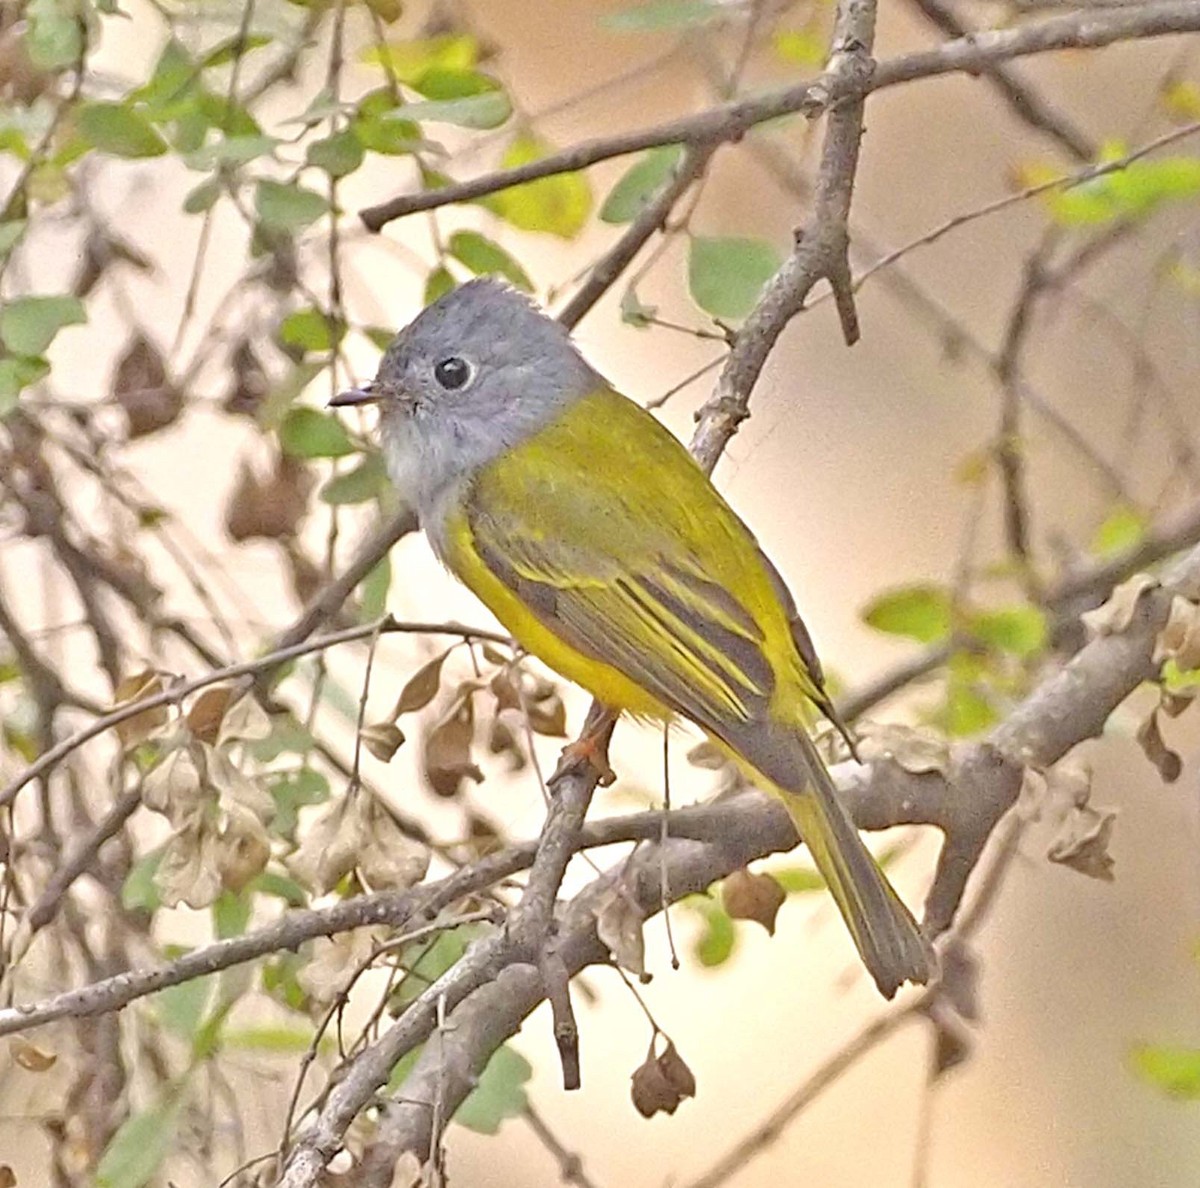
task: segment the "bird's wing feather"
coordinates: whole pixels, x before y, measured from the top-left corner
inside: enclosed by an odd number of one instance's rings
[[[821,700],[820,686],[799,663],[791,624],[777,588],[778,579],[745,526],[719,496],[676,440],[642,409],[614,393],[601,391],[579,403],[594,406],[570,413],[483,470],[465,493],[463,509],[478,558],[553,634],[578,651],[617,668],[670,709],[721,735],[734,723],[764,718],[782,674],[815,700]],[[573,416],[602,417],[606,433],[579,434]],[[654,468],[654,483],[641,483],[627,472],[630,465]]]

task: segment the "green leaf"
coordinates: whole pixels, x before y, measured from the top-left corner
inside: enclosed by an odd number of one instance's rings
[[[1200,194],[1200,157],[1172,157],[1153,160],[1138,160],[1118,170],[1063,189],[1046,193],[1044,199],[1054,219],[1068,225],[1094,225],[1120,219],[1143,218],[1165,202],[1193,198]],[[1052,180],[1057,176],[1057,171],[1049,167],[1034,164],[1022,170],[1022,180],[1035,184]],[[1125,146],[1111,145],[1102,156],[1108,160],[1123,155]]]
[[[1131,1054],[1131,1061],[1137,1075],[1169,1096],[1181,1100],[1200,1100],[1200,1049],[1196,1048],[1149,1045],[1138,1045]]]
[[[291,1010],[305,1011],[309,1004],[308,996],[299,983],[297,976],[299,972],[308,961],[296,953],[285,953],[263,965],[261,978],[263,990]]]
[[[189,168],[197,170],[210,170],[220,166],[235,167],[273,153],[280,142],[277,138],[259,133],[244,135],[231,135],[202,146],[186,155],[185,163]]]
[[[951,737],[960,738],[972,737],[982,733],[998,721],[999,715],[996,709],[974,682],[953,679],[948,682],[944,703],[934,718],[934,723]]]
[[[197,214],[205,212],[211,208],[219,198],[221,193],[221,185],[214,177],[201,183],[190,191],[185,197],[183,204],[184,213]]]
[[[23,11],[28,24],[25,34],[25,48],[34,69],[52,72],[77,63],[82,59],[85,47],[83,21],[79,8],[70,0],[30,0]]]
[[[977,639],[994,648],[1024,658],[1035,655],[1043,649],[1046,643],[1048,632],[1046,616],[1039,608],[1031,606],[1019,606],[979,612],[972,615],[968,625],[971,632]]]
[[[807,867],[787,867],[766,871],[788,894],[801,894],[825,889],[827,883],[817,870]]]
[[[1113,558],[1131,549],[1141,542],[1148,527],[1148,521],[1142,513],[1125,503],[1118,503],[1109,513],[1096,531],[1091,541],[1090,552],[1103,559]]]
[[[156,114],[167,105],[178,101],[185,96],[195,81],[198,64],[190,53],[177,38],[171,36],[163,46],[149,79],[143,86],[133,93],[131,97],[154,108]]]
[[[620,305],[622,321],[639,329],[647,328],[653,324],[653,320],[657,315],[659,307],[643,303],[640,299],[634,289],[631,287],[626,289],[622,296]]]
[[[451,236],[448,245],[449,253],[477,275],[500,275],[522,290],[529,292],[534,288],[531,281],[519,263],[504,249],[490,239],[477,232],[464,230],[456,232]]]
[[[668,145],[651,149],[622,176],[607,197],[599,212],[598,219],[611,224],[622,224],[632,221],[658,194],[671,180],[684,151],[681,145]]]
[[[358,467],[346,473],[337,475],[328,481],[319,493],[319,498],[328,505],[339,506],[358,504],[380,496],[387,488],[387,477],[382,455],[376,452],[367,455]]]
[[[246,748],[255,760],[263,764],[272,763],[281,755],[294,753],[306,757],[311,753],[315,745],[313,735],[290,713],[278,713],[271,717],[271,733],[266,739],[250,742]]]
[[[364,326],[359,328],[360,332],[380,351],[387,350],[395,336],[395,332],[387,327],[377,326]]]
[[[1163,689],[1169,692],[1181,692],[1193,689],[1200,685],[1200,669],[1182,669],[1173,657],[1165,660],[1160,673],[1160,679]]]
[[[425,304],[429,305],[455,288],[458,283],[452,274],[444,267],[439,267],[430,272],[425,285],[423,299]]]
[[[312,1046],[314,1030],[311,1026],[280,1026],[260,1025],[240,1028],[226,1031],[223,1038],[223,1047],[227,1049],[244,1050],[280,1054],[302,1054]]]
[[[703,897],[689,900],[699,911],[705,923],[705,928],[694,945],[694,955],[701,965],[707,968],[714,968],[723,964],[731,957],[736,945],[737,937],[736,928],[732,919],[716,901]]]
[[[389,74],[402,84],[415,87],[423,75],[433,69],[454,70],[472,69],[479,61],[479,48],[477,40],[468,34],[452,33],[428,38],[389,42],[381,46],[373,46],[362,54],[362,61],[384,66]]]
[[[887,591],[873,599],[862,612],[863,622],[881,632],[908,637],[924,643],[931,643],[948,637],[952,627],[952,607],[949,595],[943,588],[924,584],[916,584]]]
[[[495,1050],[482,1073],[475,1088],[464,1100],[454,1116],[455,1121],[468,1129],[487,1135],[495,1135],[505,1119],[522,1115],[528,1103],[525,1085],[532,1077],[532,1065],[510,1045],[506,1044]]]
[[[250,33],[244,37],[234,36],[218,44],[203,59],[201,64],[205,69],[225,65],[256,49],[271,45],[272,39],[269,35]]]
[[[49,346],[60,329],[68,325],[81,324],[87,321],[84,305],[77,297],[68,295],[22,297],[7,303],[0,312],[0,340],[8,350],[18,355],[41,356]]]
[[[168,987],[155,995],[152,1000],[157,1015],[163,1026],[179,1037],[191,1043],[206,1012],[216,982],[215,975],[208,975]]]
[[[272,823],[274,830],[287,837],[292,836],[297,825],[299,808],[322,803],[330,796],[330,786],[325,776],[305,766],[296,772],[273,778],[269,788],[276,805],[276,812]]]
[[[333,349],[346,333],[344,324],[337,322],[318,309],[308,308],[294,311],[286,316],[280,324],[279,337],[283,343],[309,351],[327,351]]]
[[[161,905],[161,899],[155,876],[163,856],[164,849],[160,847],[150,852],[137,861],[130,870],[125,879],[121,889],[121,904],[127,911],[140,909],[149,912],[155,912]]]
[[[20,240],[26,228],[26,219],[16,219],[0,223],[0,258],[6,256]]]
[[[387,600],[392,574],[389,557],[385,556],[360,584],[360,621],[368,623],[383,615],[387,608]]]
[[[116,1131],[101,1157],[95,1173],[96,1188],[140,1188],[150,1181],[174,1145],[180,1109],[176,1100],[130,1116]]]
[[[308,164],[321,169],[333,178],[341,178],[357,170],[364,160],[365,150],[358,136],[352,129],[347,128],[328,137],[312,142],[306,148],[306,159]]]
[[[84,140],[100,151],[124,158],[143,158],[161,155],[167,151],[168,144],[146,117],[132,107],[118,103],[94,102],[85,104],[77,111],[77,127]]]
[[[262,226],[277,232],[292,233],[302,230],[324,215],[330,209],[326,198],[316,192],[295,184],[286,184],[269,180],[261,180],[256,184],[255,207],[257,216]]]
[[[212,913],[217,939],[227,939],[242,935],[248,926],[252,910],[252,903],[249,895],[225,889],[212,905]]]
[[[259,893],[283,900],[291,907],[306,907],[309,901],[308,895],[304,888],[292,878],[267,869],[260,873],[251,884],[252,889]],[[284,832],[278,825],[278,815],[273,823],[276,827],[276,832]]]
[[[453,100],[497,91],[501,89],[500,83],[490,75],[474,70],[434,68],[421,75],[414,87],[424,98],[438,101]]]
[[[400,105],[383,118],[387,120],[446,123],[478,130],[494,129],[506,122],[512,112],[511,100],[502,88],[453,99],[422,101]]]
[[[645,31],[702,26],[731,16],[731,6],[716,0],[652,0],[652,2],[638,5],[601,18],[601,23],[609,28],[622,31]]]
[[[482,934],[484,925],[468,924],[443,931],[431,942],[415,942],[404,950],[402,966],[408,973],[390,998],[394,1005],[403,1005],[419,995],[431,983],[447,971],[462,958],[470,941]]]
[[[781,258],[774,246],[764,240],[735,237],[698,237],[691,239],[688,264],[688,280],[691,296],[699,307],[715,317],[733,320],[741,319],[749,313],[758,299],[764,286],[781,265]]]
[[[342,424],[332,415],[310,407],[300,406],[290,410],[281,424],[279,431],[281,445],[285,453],[299,458],[340,457],[355,453],[357,449]]]
[[[35,383],[49,373],[50,368],[47,362],[40,358],[16,357],[0,359],[0,418],[4,417],[17,406],[19,394],[24,388]]]
[[[592,196],[589,183],[581,172],[558,174],[510,187],[483,200],[483,204],[504,220],[522,230],[547,232],[566,239],[574,238],[585,226],[592,207]],[[550,151],[550,145],[524,133],[512,143],[501,159],[501,168],[517,167],[539,159]]]
[[[773,50],[779,58],[786,62],[808,67],[819,66],[824,63],[827,51],[826,42],[812,29],[782,29],[776,31],[771,38]]]
[[[353,130],[365,149],[387,155],[401,155],[411,153],[425,144],[420,128],[410,120],[398,119],[392,114],[399,105],[393,96],[385,87],[366,94],[358,103],[352,125]]]

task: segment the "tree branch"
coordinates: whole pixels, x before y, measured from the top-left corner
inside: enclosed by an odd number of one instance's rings
[[[585,168],[602,161],[667,144],[736,141],[755,125],[789,114],[817,115],[844,99],[857,98],[893,86],[950,73],[977,73],[992,65],[1015,58],[1072,48],[1099,48],[1120,41],[1200,31],[1200,12],[1191,0],[1165,0],[1160,3],[1074,12],[1011,29],[978,32],[926,51],[915,52],[878,64],[872,78],[856,79],[827,72],[814,81],[756,97],[723,104],[650,127],[586,141],[565,150],[518,167],[496,171],[437,189],[402,195],[359,212],[367,228],[375,232],[396,218],[458,202],[469,201],[528,181]]]

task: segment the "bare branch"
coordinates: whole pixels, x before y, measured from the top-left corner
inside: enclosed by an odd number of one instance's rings
[[[144,711],[177,703],[198,690],[214,684],[273,671],[289,660],[345,643],[368,639],[377,632],[381,634],[447,634],[469,639],[486,640],[504,645],[510,638],[498,632],[449,624],[399,622],[389,616],[383,621],[356,627],[279,648],[255,660],[229,665],[176,685],[148,697],[125,703],[43,753],[0,791],[0,807],[10,804],[24,786],[59,763],[65,757],[92,739]]]
[[[367,228],[376,232],[395,218],[457,202],[469,201],[527,181],[585,168],[598,162],[668,144],[708,141],[735,142],[755,125],[789,114],[818,115],[843,99],[861,97],[884,88],[949,73],[978,73],[993,64],[1020,57],[1073,48],[1098,48],[1120,41],[1200,31],[1200,12],[1190,0],[1164,2],[1065,14],[1015,28],[975,33],[927,51],[921,51],[878,64],[872,77],[864,79],[825,73],[816,80],[759,97],[732,102],[648,128],[592,140],[519,167],[496,171],[438,189],[400,196],[359,212]]]
[[[985,70],[985,75],[1016,117],[1024,123],[1044,134],[1078,161],[1088,162],[1094,160],[1098,153],[1097,147],[1059,111],[1055,108],[1013,68],[1004,64],[995,64]],[[927,20],[949,38],[970,38],[977,34],[945,0],[911,0]]]

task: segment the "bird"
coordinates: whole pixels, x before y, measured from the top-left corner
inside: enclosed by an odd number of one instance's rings
[[[904,982],[927,983],[937,960],[920,928],[861,840],[805,725],[815,708],[850,738],[830,699],[815,647],[786,585],[752,533],[675,436],[646,409],[614,388],[583,356],[566,329],[521,292],[491,277],[465,282],[423,309],[386,347],[374,380],[333,397],[334,407],[378,405],[381,446],[388,474],[402,501],[412,508],[437,558],[483,602],[521,647],[613,710],[645,719],[693,722],[756,783],[782,800],[843,915],[859,955],[881,993],[890,999]]]

